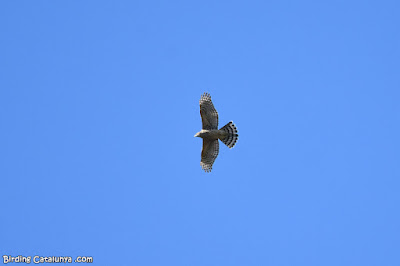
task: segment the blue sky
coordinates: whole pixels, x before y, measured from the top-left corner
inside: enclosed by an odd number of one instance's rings
[[[1,130],[0,172],[1,178],[0,255],[47,256],[93,256],[96,265],[333,265],[399,265],[400,233],[399,227],[400,147],[400,68],[399,1],[122,1],[98,1],[3,1],[0,5],[0,108]],[[202,140],[192,137],[201,127],[198,102],[203,92],[209,92],[219,113],[220,127],[232,119],[238,128],[240,137],[235,149],[230,150],[222,144],[211,175],[204,173],[199,166]]]

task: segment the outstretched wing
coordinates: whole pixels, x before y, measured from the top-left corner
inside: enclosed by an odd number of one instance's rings
[[[200,103],[200,112],[202,120],[202,129],[208,129],[206,130],[214,129],[218,129],[218,113],[214,107],[213,103],[212,103],[210,94],[206,93],[205,93],[201,96]]]
[[[211,172],[213,164],[217,157],[219,152],[219,143],[217,138],[217,140],[213,140],[203,139],[203,146],[201,156],[201,161],[200,163],[203,170],[207,172]]]

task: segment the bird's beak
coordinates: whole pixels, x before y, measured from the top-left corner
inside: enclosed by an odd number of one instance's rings
[[[199,135],[199,133],[197,133],[193,136],[196,137],[200,136]]]

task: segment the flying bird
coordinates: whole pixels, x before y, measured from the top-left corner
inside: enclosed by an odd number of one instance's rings
[[[219,144],[218,139],[222,141],[226,145],[230,148],[234,147],[238,139],[238,132],[236,127],[232,121],[228,123],[220,129],[218,131],[218,113],[215,108],[212,102],[211,97],[209,93],[204,93],[199,101],[200,105],[200,113],[202,120],[202,129],[200,132],[196,133],[194,137],[201,137],[203,140],[203,144],[201,156],[201,160],[200,164],[202,168],[205,172],[211,172],[213,164],[217,157],[219,152]]]

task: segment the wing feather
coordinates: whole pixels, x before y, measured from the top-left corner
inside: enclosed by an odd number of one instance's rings
[[[208,129],[206,130],[214,129],[218,129],[218,113],[215,108],[212,102],[210,94],[206,93],[205,93],[201,96],[200,103],[200,113],[202,120],[202,129]]]
[[[215,161],[218,155],[219,151],[219,144],[218,140],[213,140],[203,139],[203,146],[201,156],[201,161],[200,163],[203,170],[207,172],[211,172],[213,164]]]

